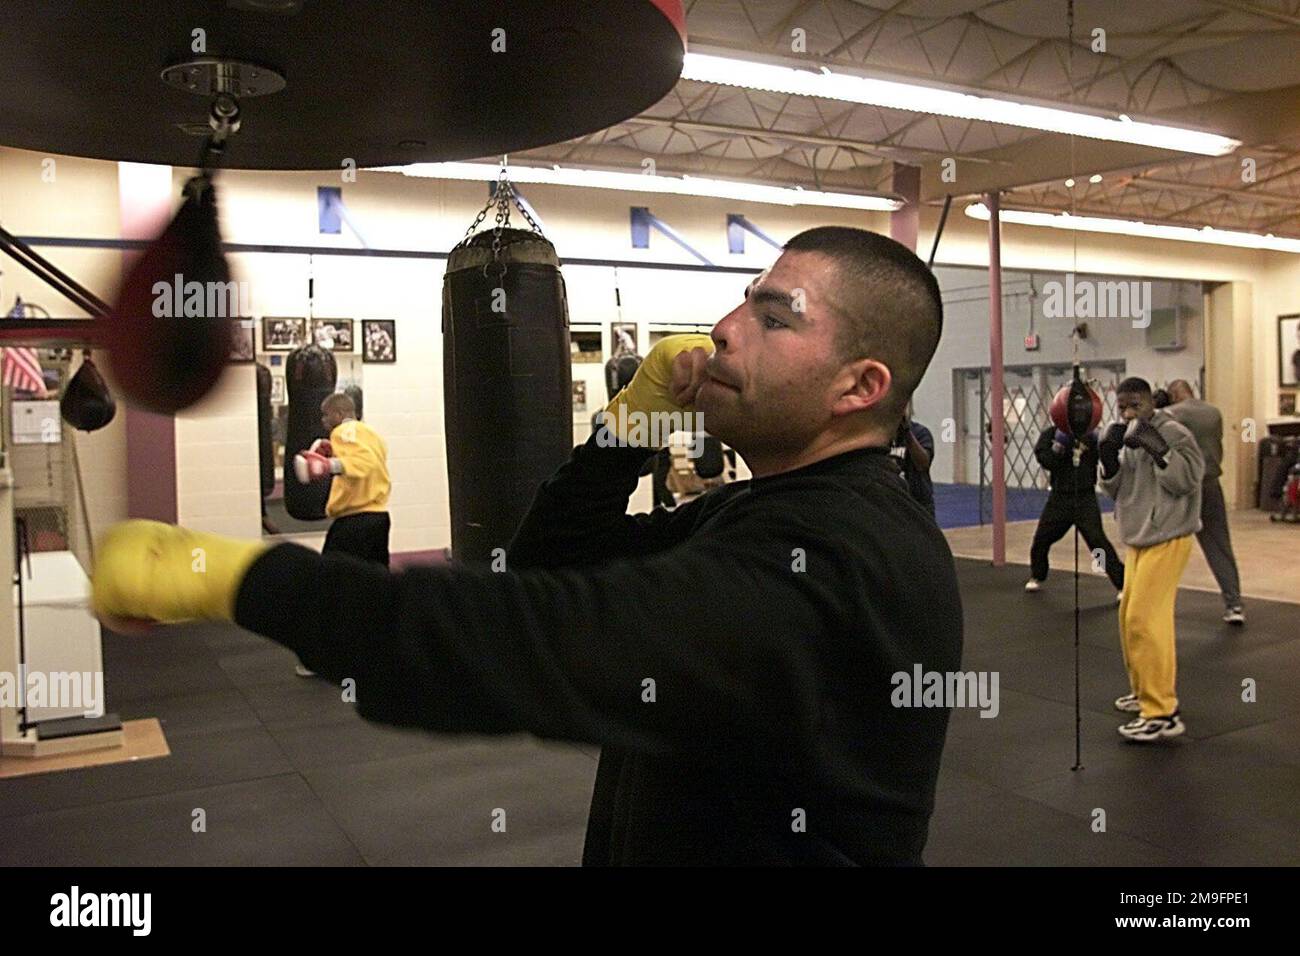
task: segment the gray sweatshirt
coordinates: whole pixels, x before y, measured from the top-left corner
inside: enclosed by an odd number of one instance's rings
[[[1149,547],[1198,532],[1200,528],[1201,488],[1205,467],[1203,455],[1192,433],[1161,408],[1150,421],[1170,447],[1165,457],[1169,467],[1160,470],[1151,455],[1142,449],[1124,447],[1120,454],[1120,467],[1113,477],[1100,479],[1101,489],[1114,499],[1121,540],[1130,547]],[[1130,433],[1136,423],[1129,425]]]
[[[1191,432],[1201,450],[1205,463],[1205,480],[1218,479],[1221,475],[1223,422],[1221,412],[1214,406],[1199,399],[1188,399],[1168,406],[1165,410],[1177,421]]]

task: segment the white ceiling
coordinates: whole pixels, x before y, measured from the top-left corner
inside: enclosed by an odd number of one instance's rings
[[[690,49],[930,82],[1204,128],[1244,140],[1237,155],[1213,159],[976,122],[680,80],[671,94],[636,118],[575,141],[517,154],[516,159],[641,171],[644,158],[653,158],[660,170],[846,191],[889,193],[895,162],[922,166],[922,201],[939,202],[947,191],[963,197],[998,188],[1007,207],[1052,210],[1300,236],[1300,0],[1074,0],[1072,34],[1066,0],[686,0]],[[943,183],[937,171],[944,157],[957,158],[957,183]],[[1243,182],[1242,158],[1255,160],[1255,183]],[[1105,30],[1105,53],[1091,50],[1093,29]],[[791,50],[796,29],[806,37],[806,53]],[[1101,184],[1087,184],[1093,172],[1103,173]],[[1070,175],[1079,182],[1072,190],[1063,185]]]

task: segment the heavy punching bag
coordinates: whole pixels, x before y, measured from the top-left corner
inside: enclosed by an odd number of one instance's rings
[[[272,408],[271,400],[272,376],[269,368],[259,362],[256,366],[256,383],[259,461],[261,497],[265,500],[274,488],[274,461],[271,418]]]
[[[484,231],[461,243],[449,255],[443,289],[443,329],[444,394],[453,558],[460,561],[491,561],[494,548],[506,549],[542,481],[550,477],[573,451],[571,364],[566,293],[554,247],[541,234],[508,228],[500,230],[499,254],[493,257],[494,232]]]
[[[643,360],[641,356],[629,352],[613,357],[606,362],[605,373],[608,395],[607,402],[612,401],[617,394],[630,383]]]
[[[343,389],[342,392],[352,399],[356,414],[355,416],[358,421],[363,420],[363,391],[361,387],[355,384],[350,384]]]
[[[321,404],[326,397],[334,392],[337,379],[337,367],[333,353],[311,343],[295,350],[286,359],[286,384],[288,403],[288,420],[284,459],[286,466],[317,439],[329,437],[321,421]],[[332,482],[321,481],[304,484],[296,480],[291,468],[285,467],[284,499],[287,512],[297,520],[318,520],[326,517],[325,510]]]

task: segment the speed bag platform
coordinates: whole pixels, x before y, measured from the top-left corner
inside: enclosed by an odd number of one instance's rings
[[[493,253],[494,231],[483,231],[451,250],[443,283],[443,335],[444,401],[453,560],[490,561],[496,548],[506,549],[540,485],[568,459],[573,449],[572,383],[566,291],[553,245],[539,235],[525,230],[502,229],[498,254]]]

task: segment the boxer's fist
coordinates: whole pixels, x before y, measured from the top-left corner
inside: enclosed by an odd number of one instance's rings
[[[1120,469],[1119,455],[1122,448],[1127,427],[1124,422],[1115,422],[1110,425],[1105,434],[1098,444],[1098,452],[1103,478],[1112,478]]]
[[[1163,469],[1167,467],[1165,456],[1169,451],[1169,445],[1156,427],[1145,421],[1137,420],[1129,428],[1127,433],[1123,439],[1123,443],[1126,447],[1144,450],[1152,457],[1159,468]]]
[[[294,470],[297,480],[304,484],[321,480],[326,480],[341,472],[341,465],[338,459],[331,458],[310,450],[294,456]]]
[[[328,459],[334,457],[331,442],[327,439],[316,439],[310,447],[309,451],[315,453]]]
[[[652,348],[627,387],[618,393],[606,408],[606,426],[626,442],[637,418],[659,414],[680,414],[691,409],[697,392],[705,380],[705,364],[714,347],[711,337],[705,334],[680,334],[665,337]],[[652,427],[647,419],[639,430],[648,436],[667,437],[667,430]]]
[[[132,520],[113,525],[98,541],[91,580],[93,612],[108,623],[144,621],[166,623],[199,619],[233,619],[235,598],[245,573],[268,546],[259,541],[240,541],[154,521]]]

